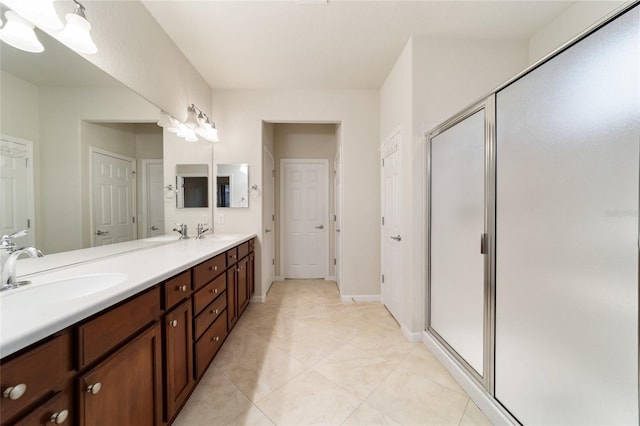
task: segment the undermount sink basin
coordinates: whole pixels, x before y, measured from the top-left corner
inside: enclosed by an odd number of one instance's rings
[[[0,295],[0,305],[3,315],[9,310],[16,308],[29,309],[48,306],[62,302],[69,302],[107,290],[122,283],[127,279],[127,275],[118,273],[106,273],[104,274],[93,274],[68,278],[50,282],[29,284],[13,289],[7,290]]]

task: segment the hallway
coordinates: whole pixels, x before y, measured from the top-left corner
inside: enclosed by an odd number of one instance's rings
[[[397,324],[380,303],[342,303],[334,281],[290,280],[274,283],[268,293],[266,303],[251,303],[173,425],[180,426],[219,425],[299,425],[308,424],[331,425],[490,425],[488,420],[423,344],[407,342]]]

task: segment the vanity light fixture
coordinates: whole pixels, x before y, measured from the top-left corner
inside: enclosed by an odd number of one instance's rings
[[[6,22],[0,31],[0,40],[16,48],[33,53],[38,53],[44,51],[44,47],[38,39],[35,33],[33,24],[23,18],[15,12],[11,10],[7,10],[5,13]]]
[[[65,16],[67,23],[63,30],[58,35],[58,39],[73,49],[79,52],[89,54],[93,54],[97,52],[97,48],[90,35],[91,26],[86,18],[84,6],[76,0],[73,0],[76,6],[76,7],[73,13],[67,13]]]
[[[1,2],[30,22],[41,28],[52,30],[60,30],[63,28],[63,24],[57,14],[52,0],[2,0]]]

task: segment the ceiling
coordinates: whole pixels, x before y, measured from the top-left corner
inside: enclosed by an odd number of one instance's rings
[[[315,0],[259,1],[169,0],[143,0],[144,5],[212,88],[358,89],[377,89],[381,86],[409,38],[414,35],[437,37],[470,38],[491,38],[528,40],[539,29],[570,6],[574,1],[402,1],[329,0],[327,4]]]

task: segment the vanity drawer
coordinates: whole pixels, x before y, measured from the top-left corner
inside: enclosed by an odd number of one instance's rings
[[[249,245],[249,241],[246,242],[241,244],[237,247],[238,255],[238,259],[241,259],[249,254],[250,249]]]
[[[194,331],[196,340],[202,335],[212,322],[218,318],[218,317],[226,307],[226,295],[223,293],[202,312],[195,318],[194,325]]]
[[[46,401],[46,402],[30,412],[27,416],[16,422],[14,426],[44,426],[54,424],[73,424],[69,419],[72,408],[68,403],[68,401],[63,398],[63,393],[59,392],[53,397]]]
[[[233,247],[235,248],[230,249],[226,252],[227,260],[227,265],[230,266],[238,262],[238,247]]]
[[[35,347],[7,362],[3,362],[0,368],[0,378],[2,397],[1,403],[0,418],[9,419],[25,408],[48,394],[53,394],[61,384],[65,374],[66,368],[69,364],[70,350],[68,335],[60,335]],[[13,400],[8,394],[13,386]],[[22,388],[24,392],[20,395]],[[6,391],[7,396],[3,396]]]
[[[196,360],[196,377],[200,377],[205,371],[211,361],[223,343],[227,333],[227,322],[226,309],[206,331],[203,335],[197,342],[195,346]]]
[[[224,272],[226,267],[226,258],[225,254],[221,254],[198,265],[193,268],[193,286],[195,290],[206,284],[216,277]]]
[[[206,307],[210,303],[226,290],[226,275],[223,274],[208,284],[203,288],[196,292],[193,299],[194,301],[194,307],[193,311],[195,315],[196,315]]]
[[[79,368],[86,366],[126,339],[132,337],[135,333],[156,320],[160,314],[160,288],[156,287],[141,295],[129,300],[105,313],[101,314],[78,327],[78,356]]]
[[[249,251],[251,252],[255,250],[255,238],[252,238],[249,242]]]
[[[191,290],[191,274],[190,269],[165,282],[163,286],[164,294],[164,306],[165,310],[169,310],[173,306],[188,296]]]

